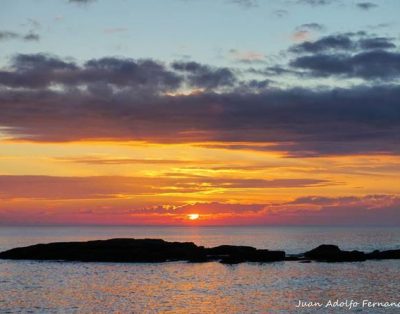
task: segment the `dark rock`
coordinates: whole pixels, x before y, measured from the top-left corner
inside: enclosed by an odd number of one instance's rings
[[[209,262],[212,260],[205,254],[205,250],[203,247],[202,250],[195,255],[190,257],[187,261],[190,263],[202,263]]]
[[[378,260],[387,259],[400,259],[400,250],[392,250],[382,251],[376,250],[372,252],[367,254],[366,253],[367,259],[374,259]]]
[[[159,239],[112,239],[105,240],[82,242],[65,242],[45,244],[41,244],[25,247],[12,249],[8,251],[0,253],[0,259],[22,259],[45,260],[57,260],[95,262],[162,262],[169,261],[188,260],[204,256],[204,248],[196,246],[194,243],[167,242]]]
[[[286,256],[285,251],[272,251],[246,246],[223,245],[211,248],[205,248],[190,242],[169,242],[159,239],[111,239],[82,242],[64,242],[35,245],[13,249],[0,253],[0,259],[27,260],[54,260],[96,262],[152,262],[185,261],[196,263],[215,261],[219,261],[224,264],[236,264],[244,262],[256,262],[260,263],[282,261],[298,261],[306,264],[312,261],[337,262],[346,262],[363,261],[373,259],[379,260],[386,259],[400,259],[400,250],[376,251],[367,254],[359,251],[342,251],[337,245],[321,245],[303,254],[299,254]]]
[[[211,256],[215,256],[236,255],[246,255],[253,254],[256,250],[256,248],[248,246],[242,246],[224,245],[206,249],[206,253]]]
[[[340,250],[338,246],[334,245],[321,245],[316,248],[303,254],[306,259],[330,262],[347,262],[364,261],[366,260],[366,256],[364,252],[356,251],[344,251]]]
[[[302,255],[297,254],[295,255],[289,255],[285,257],[285,261],[299,261],[304,260],[304,256],[303,258]]]
[[[223,257],[220,261],[220,263],[224,264],[228,264],[230,265],[242,263],[246,261],[246,260],[240,257],[236,256],[225,256],[227,257]]]
[[[235,264],[243,262],[268,262],[283,261],[285,258],[285,252],[281,251],[273,251],[256,249],[252,247],[244,246],[236,246],[222,245],[224,246],[213,247],[215,248],[206,249],[208,255],[212,258],[221,257],[220,262],[226,264]]]
[[[237,264],[243,262],[256,262],[260,263],[269,262],[283,261],[285,258],[285,252],[281,251],[258,250],[255,250],[247,252],[242,252],[242,254],[234,253],[228,255],[222,258],[220,262],[224,264]]]
[[[49,260],[79,261],[90,262],[155,262],[178,261],[186,261],[194,263],[205,262],[216,260],[222,260],[227,263],[235,263],[252,261],[263,262],[268,262],[282,260],[285,258],[285,252],[278,251],[258,250],[252,247],[244,246],[235,246],[225,245],[207,249],[190,242],[169,242],[159,239],[111,239],[109,240],[103,240],[83,242],[65,242],[42,244],[13,249],[0,253],[0,259],[16,259]]]
[[[249,256],[248,260],[252,262],[269,262],[282,261],[285,259],[285,255],[286,255],[284,251],[271,251],[267,250],[263,249],[265,250],[256,250],[252,256]]]

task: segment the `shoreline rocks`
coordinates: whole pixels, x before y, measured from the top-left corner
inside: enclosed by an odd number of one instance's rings
[[[335,245],[324,244],[304,253],[293,256],[287,254],[283,251],[273,251],[246,246],[223,245],[210,248],[199,246],[191,242],[169,242],[159,239],[110,239],[108,240],[98,240],[83,242],[64,242],[40,244],[24,247],[16,248],[0,253],[0,259],[23,260],[54,260],[92,262],[123,262],[146,263],[158,263],[172,261],[185,261],[193,263],[216,261],[225,264],[236,264],[246,262],[253,262],[262,263],[282,261],[295,261],[306,263],[313,261],[322,262],[360,262],[368,260],[400,259],[400,250],[378,251],[367,253],[356,251],[344,251]]]
[[[364,252],[356,251],[344,251],[340,250],[338,246],[334,245],[321,245],[311,250],[304,253],[304,257],[310,260],[322,261],[329,262],[349,262],[364,261],[367,259]]]

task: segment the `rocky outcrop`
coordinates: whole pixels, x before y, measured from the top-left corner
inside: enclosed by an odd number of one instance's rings
[[[376,250],[372,252],[365,255],[367,255],[367,259],[373,259],[377,260],[390,259],[400,259],[400,250],[392,250],[382,251]]]
[[[366,261],[366,256],[364,252],[356,251],[344,251],[340,250],[338,246],[334,245],[321,245],[316,248],[310,251],[304,253],[304,257],[311,260],[324,261],[329,262],[362,261]]]
[[[283,261],[286,255],[284,251],[272,251],[260,249],[256,249],[252,247],[246,246],[237,246],[223,245],[214,248],[206,249],[208,256],[217,257],[221,258],[219,262],[226,264],[235,264],[243,262],[257,262],[262,263],[266,262]]]
[[[223,245],[210,248],[205,248],[190,242],[169,242],[159,239],[112,239],[82,242],[64,242],[35,245],[13,249],[0,253],[0,259],[25,260],[53,260],[95,262],[148,262],[187,261],[192,263],[218,261],[224,264],[236,264],[244,262],[254,262],[261,263],[281,261],[295,261],[306,263],[313,261],[324,262],[358,262],[372,259],[376,260],[389,259],[400,259],[400,250],[378,251],[367,253],[356,251],[344,251],[335,245],[325,244],[302,254],[286,256],[285,251],[273,251],[246,246]]]
[[[161,262],[179,260],[188,260],[195,257],[201,257],[205,256],[204,248],[188,242],[168,242],[158,239],[112,239],[108,240],[103,240],[83,242],[64,242],[45,244],[41,244],[25,247],[12,249],[6,252],[0,253],[0,258],[5,259],[20,259],[51,260],[81,261],[90,262]]]
[[[277,251],[259,250],[251,247],[233,246],[221,246],[207,249],[190,242],[169,242],[159,239],[112,239],[108,240],[103,240],[83,242],[61,242],[57,243],[41,244],[13,249],[0,253],[0,259],[27,260],[57,260],[72,261],[95,262],[155,262],[178,261],[201,262],[213,261],[217,260],[229,264],[254,261],[255,262],[268,262],[284,260],[285,256],[284,252]]]

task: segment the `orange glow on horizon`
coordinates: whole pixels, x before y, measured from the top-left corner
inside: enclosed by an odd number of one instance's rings
[[[200,145],[196,143],[167,144],[126,141],[86,141],[61,143],[13,142],[3,140],[0,144],[2,151],[0,158],[0,184],[1,196],[0,209],[1,223],[21,223],[120,224],[222,225],[229,224],[282,224],[294,221],[301,223],[302,211],[314,212],[335,206],[349,209],[343,216],[350,217],[353,211],[362,217],[365,213],[353,208],[374,208],[387,204],[387,209],[396,208],[400,170],[400,157],[392,155],[360,155],[290,158],[272,151],[250,150],[244,142],[241,149],[230,149],[228,143],[220,142],[216,145]],[[388,195],[375,201],[374,195]],[[316,225],[323,217],[313,221]]]

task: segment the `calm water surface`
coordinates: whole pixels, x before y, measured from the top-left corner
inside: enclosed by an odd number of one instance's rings
[[[295,307],[299,300],[325,303],[329,300],[354,300],[358,302],[362,300],[400,302],[400,261],[369,261],[361,263],[342,263],[334,264],[318,263],[304,264],[296,262],[281,262],[261,265],[250,263],[228,266],[213,262],[201,264],[192,264],[180,262],[156,264],[133,264],[12,261],[2,260],[0,264],[0,313],[240,313],[400,313],[400,308],[381,309],[357,308],[350,310],[343,308],[309,308],[300,310]],[[222,244],[250,245],[260,248],[283,249],[290,253],[302,252],[322,243],[339,244],[342,248],[363,250],[400,248],[400,230],[393,228],[375,228],[247,227],[95,227],[0,227],[0,251],[14,247],[47,242],[112,238],[113,237],[160,238],[177,241],[192,241],[200,245],[210,246]]]

